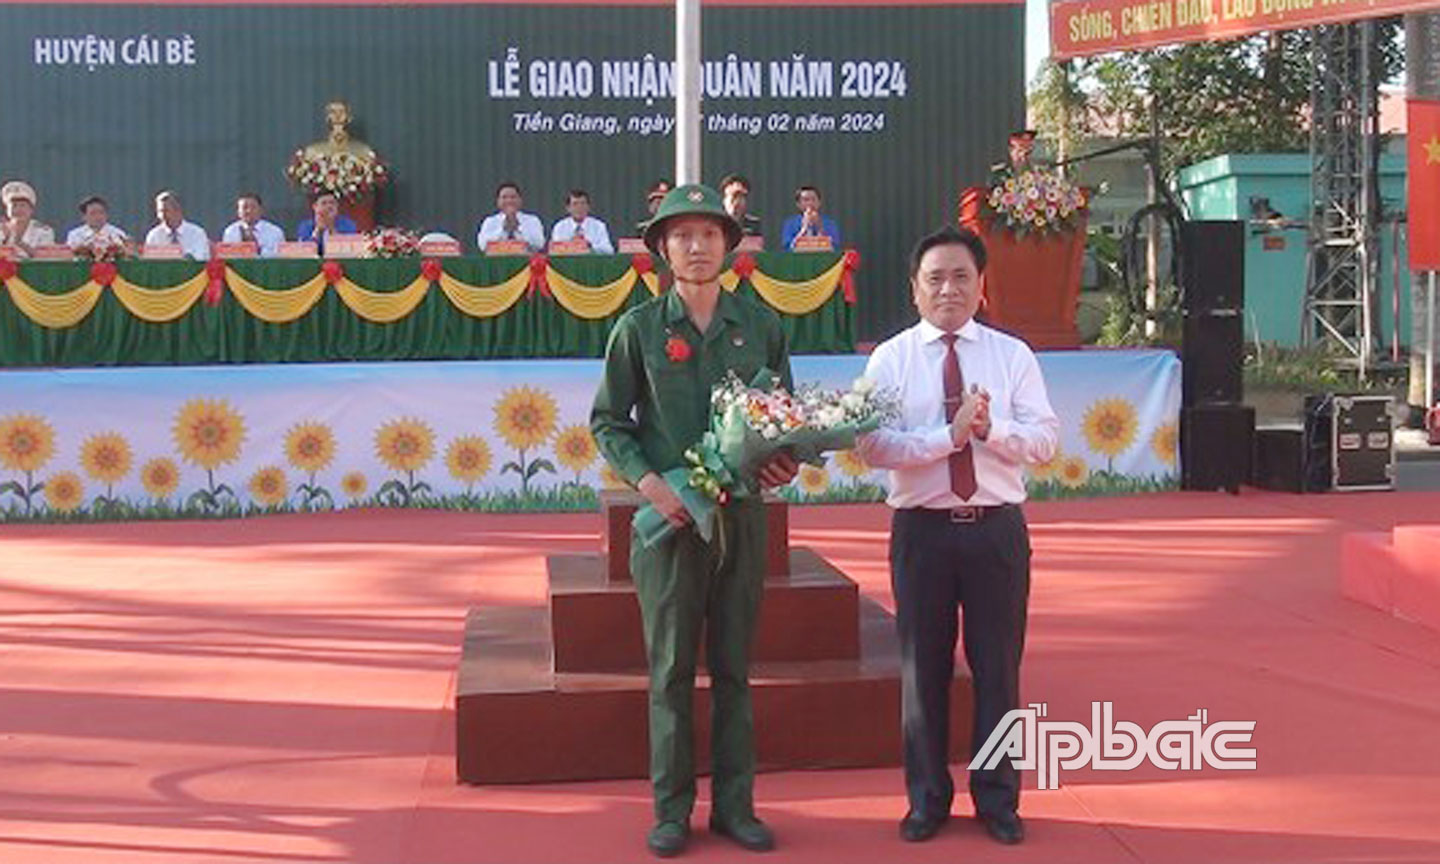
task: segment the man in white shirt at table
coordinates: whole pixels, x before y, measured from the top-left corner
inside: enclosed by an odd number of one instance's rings
[[[948,820],[955,788],[949,770],[949,694],[954,672],[958,614],[963,611],[963,645],[973,681],[972,759],[1008,711],[1019,707],[1019,675],[1027,615],[1031,549],[1021,504],[1026,498],[1023,467],[1051,459],[1057,447],[1058,426],[1035,355],[1024,342],[973,320],[982,303],[986,254],[983,241],[971,231],[947,227],[922,239],[912,253],[910,267],[913,301],[923,320],[876,347],[865,374],[900,397],[900,421],[862,437],[856,450],[868,464],[890,470],[888,503],[893,509],[890,557],[902,662],[902,720],[908,811],[900,825],[901,838],[912,843],[930,839]],[[1022,842],[1025,830],[1018,814],[1020,783],[1017,769],[1007,756],[996,767],[971,770],[969,788],[976,815],[992,838],[1007,845]]]
[[[589,244],[591,253],[610,255],[615,253],[606,223],[596,217],[590,215],[590,199],[587,191],[577,188],[569,191],[566,208],[569,215],[561,219],[553,226],[550,239],[552,243],[583,239]]]
[[[492,241],[507,240],[519,240],[524,242],[529,253],[538,253],[545,247],[545,233],[542,222],[537,216],[522,211],[523,198],[519,185],[512,181],[503,181],[496,189],[497,212],[484,219],[477,230],[477,248],[484,255],[488,246]]]
[[[108,221],[108,203],[102,197],[93,195],[80,202],[78,209],[83,219],[82,224],[71,229],[66,235],[66,245],[73,249],[95,243],[98,238],[115,243],[129,243],[130,236],[122,229]]]
[[[210,252],[210,241],[205,231],[199,226],[184,219],[183,209],[179,198],[173,191],[166,190],[155,195],[155,206],[158,223],[148,233],[145,239],[145,246],[159,246],[170,245],[179,246],[184,257],[198,261],[208,260]]]
[[[265,258],[276,257],[279,246],[285,239],[283,229],[263,218],[264,210],[263,202],[257,193],[247,192],[237,197],[236,205],[237,219],[226,227],[222,235],[222,243],[238,243],[247,242],[256,244],[259,257]]]

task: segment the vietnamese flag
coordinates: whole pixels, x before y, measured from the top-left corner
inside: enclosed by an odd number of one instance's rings
[[[1407,103],[1407,181],[1409,240],[1409,266],[1412,271],[1440,271],[1440,101],[1409,99]]]

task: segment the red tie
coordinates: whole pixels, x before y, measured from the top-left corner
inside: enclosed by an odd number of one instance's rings
[[[945,402],[945,415],[947,422],[952,421],[962,404],[964,391],[964,379],[955,348],[957,334],[945,333],[941,337],[947,347],[943,375]],[[978,488],[974,463],[973,448],[968,445],[963,449],[948,456],[952,490],[963,500],[968,500],[975,495]]]

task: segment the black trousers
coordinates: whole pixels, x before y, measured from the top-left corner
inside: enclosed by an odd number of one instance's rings
[[[1007,713],[1019,706],[1019,675],[1027,616],[1031,553],[1026,522],[1018,505],[998,510],[973,523],[954,522],[947,510],[897,510],[893,516],[890,554],[898,631],[902,654],[902,714],[906,786],[911,812],[929,819],[949,814],[955,787],[948,767],[950,698],[959,616],[963,611],[963,645],[973,679],[974,707],[971,759]],[[994,769],[971,771],[969,787],[977,814],[994,814],[1017,810],[1020,787],[1018,772],[1008,760]]]

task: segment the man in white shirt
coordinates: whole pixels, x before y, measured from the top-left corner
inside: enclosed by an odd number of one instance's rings
[[[222,242],[227,243],[251,242],[257,245],[259,257],[264,258],[277,256],[279,246],[285,239],[283,229],[263,218],[264,209],[263,202],[258,194],[250,192],[239,195],[236,202],[237,220],[226,227],[222,235]]]
[[[53,228],[33,218],[38,196],[33,187],[24,181],[16,180],[5,183],[0,189],[0,203],[5,211],[0,216],[0,245],[12,246],[18,258],[30,258],[37,247],[55,244]]]
[[[199,261],[209,260],[210,242],[207,234],[201,227],[184,219],[183,210],[180,200],[173,191],[165,190],[155,196],[155,206],[158,223],[148,233],[145,239],[145,246],[179,245],[185,257]]]
[[[510,239],[524,241],[530,253],[540,252],[545,246],[545,234],[543,225],[537,216],[522,211],[523,198],[519,185],[512,181],[503,181],[496,189],[497,212],[483,220],[477,231],[477,246],[482,255],[491,241]]]
[[[1049,460],[1057,446],[1058,426],[1035,355],[1024,342],[973,320],[983,298],[984,244],[973,232],[948,227],[920,240],[911,256],[912,298],[923,320],[875,348],[865,371],[879,388],[893,388],[901,399],[900,421],[863,437],[856,449],[869,464],[890,470],[889,505],[894,509],[890,553],[902,663],[902,706],[905,772],[909,810],[899,828],[903,840],[927,841],[947,822],[955,788],[948,769],[949,692],[954,670],[958,612],[963,609],[963,640],[974,687],[972,758],[1008,711],[1019,707],[1019,675],[1029,593],[1030,547],[1021,505],[1026,497],[1022,466]],[[1009,845],[1025,837],[1018,813],[1019,775],[1008,758],[998,768],[971,770],[969,783],[976,814],[993,838]]]
[[[551,242],[563,242],[583,238],[589,245],[592,253],[614,255],[614,248],[609,235],[606,223],[596,217],[590,216],[590,199],[587,191],[578,188],[570,190],[567,200],[567,208],[568,216],[558,221],[552,228]]]
[[[99,196],[90,196],[82,201],[78,208],[84,221],[67,233],[66,245],[75,248],[92,244],[98,237],[117,243],[127,243],[130,238],[126,232],[108,222],[108,203]]]

